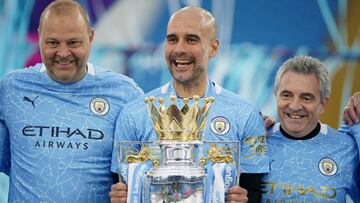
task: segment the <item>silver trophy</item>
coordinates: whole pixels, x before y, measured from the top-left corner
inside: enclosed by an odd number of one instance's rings
[[[157,140],[151,143],[147,142],[132,142],[133,147],[126,147],[126,143],[119,144],[119,164],[123,167],[119,170],[128,171],[134,164],[137,168],[141,163],[146,164],[146,172],[140,174],[139,169],[130,169],[130,171],[137,171],[137,175],[131,180],[126,179],[125,182],[136,182],[138,185],[140,180],[136,178],[142,175],[141,185],[142,189],[141,202],[174,202],[181,203],[206,202],[210,201],[214,183],[208,177],[206,171],[206,167],[211,167],[217,164],[224,165],[224,177],[226,179],[228,165],[232,165],[236,169],[230,168],[236,173],[230,174],[235,183],[239,174],[237,169],[239,142],[203,142],[203,132],[211,105],[214,100],[212,97],[204,99],[203,105],[199,105],[199,97],[193,97],[193,103],[190,107],[188,98],[183,99],[184,104],[181,110],[176,106],[176,96],[170,96],[170,104],[166,109],[164,98],[159,98],[157,103],[155,97],[149,97],[145,99],[157,136]],[[132,196],[134,192],[138,192],[137,188],[128,183],[128,193]],[[228,185],[224,178],[224,188]],[[131,201],[135,201],[133,196]]]

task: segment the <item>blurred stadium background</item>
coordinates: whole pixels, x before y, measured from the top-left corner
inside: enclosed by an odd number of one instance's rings
[[[264,0],[77,0],[89,11],[92,24],[95,30],[95,39],[90,59],[93,63],[132,77],[146,92],[167,82],[170,78],[163,56],[163,52],[167,21],[172,13],[182,7],[189,5],[201,6],[212,12],[217,20],[218,26],[218,35],[221,47],[218,56],[211,62],[210,69],[211,79],[217,82],[226,88],[256,103],[264,114],[275,116],[275,101],[272,90],[275,73],[282,62],[295,55],[311,55],[324,61],[327,65],[332,78],[332,89],[331,102],[320,120],[337,128],[341,122],[343,108],[351,94],[360,90],[360,69],[359,65],[360,53],[360,1],[354,0],[313,0],[309,1],[289,0],[276,0],[272,1]],[[0,80],[12,69],[25,67],[40,62],[37,31],[39,16],[43,10],[52,0],[0,0]],[[0,203],[6,202],[8,186],[6,175],[0,174]]]

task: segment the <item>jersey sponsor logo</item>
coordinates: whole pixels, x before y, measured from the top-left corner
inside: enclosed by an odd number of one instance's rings
[[[97,115],[102,116],[107,114],[109,110],[109,104],[107,100],[103,98],[97,97],[98,98],[93,98],[90,103],[90,108],[91,112]]]
[[[267,181],[269,182],[262,182],[261,185],[263,196],[265,198],[270,197],[275,201],[271,201],[268,199],[264,202],[272,202],[276,203],[289,202],[293,201],[287,201],[291,198],[297,197],[295,198],[299,200],[305,199],[309,199],[314,200],[313,202],[322,202],[323,199],[328,200],[334,200],[337,196],[337,192],[336,188],[332,188],[327,186],[322,185],[318,186],[306,185],[297,183],[277,182]],[[313,201],[303,201],[305,203]],[[294,201],[298,203],[299,201]]]
[[[28,102],[32,104],[33,108],[35,108],[35,100],[39,97],[37,96],[33,99],[28,98],[30,97],[24,96],[23,98],[23,102],[24,101]]]
[[[215,133],[217,135],[222,136],[228,133],[230,129],[230,124],[228,120],[224,117],[220,116],[213,118],[211,122],[210,127],[213,133]]]
[[[77,128],[73,129],[69,127],[49,126],[25,126],[22,130],[22,134],[25,136],[36,136],[43,137],[47,136],[52,137],[65,137],[69,138],[74,137],[81,137],[85,139],[101,140],[104,136],[104,133],[100,130],[95,129],[91,129],[81,130]]]
[[[336,174],[337,172],[337,163],[332,159],[328,157],[324,157],[319,161],[319,165],[318,166],[321,173],[326,176],[332,176]]]
[[[34,144],[34,148],[47,148],[70,149],[79,149],[88,150],[89,146],[88,140],[102,140],[104,137],[104,133],[100,130],[87,128],[86,130],[81,130],[77,128],[64,127],[54,126],[25,126],[22,130],[23,136],[30,137],[36,137],[36,141]],[[82,139],[79,141],[75,141],[70,138],[74,138],[77,140]],[[42,140],[44,139],[53,138],[52,140]],[[69,138],[64,140],[59,138]],[[59,140],[53,140],[57,138]]]

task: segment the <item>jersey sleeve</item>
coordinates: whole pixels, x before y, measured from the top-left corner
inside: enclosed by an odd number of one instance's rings
[[[265,130],[262,117],[259,111],[253,110],[250,114],[248,119],[245,125],[244,132],[238,134],[242,134],[240,144],[240,166],[243,173],[265,173],[269,172],[269,161],[267,153],[267,147]]]
[[[136,129],[136,124],[132,116],[133,112],[128,108],[127,109],[126,105],[116,120],[114,138],[114,143],[112,155],[111,167],[111,171],[115,173],[119,173],[119,163],[120,165],[119,158],[119,149],[120,145],[119,141],[136,141],[139,139],[135,136],[137,135]]]
[[[359,202],[360,198],[359,189],[360,184],[359,179],[359,157],[358,148],[356,144],[358,145],[358,140],[356,141],[357,143],[355,143],[352,138],[350,142],[344,146],[343,150],[346,155],[341,161],[343,162],[342,165],[347,167],[343,167],[344,173],[348,175],[349,177],[344,178],[343,180],[348,182],[344,184],[350,186],[346,188],[347,192],[355,202]],[[358,138],[359,139],[360,133],[360,124],[355,124],[357,125],[350,126],[348,134]],[[345,135],[339,135],[342,136],[347,136]]]
[[[3,112],[4,114],[4,106],[2,105],[0,107],[0,172],[2,172],[8,175],[9,174],[10,166],[10,148],[9,133],[5,123],[4,117]],[[4,86],[3,82],[4,81],[0,82],[0,104],[4,104],[3,99],[4,89],[3,85]]]
[[[351,126],[343,124],[338,130],[343,133],[345,133],[351,136],[352,136],[355,141],[357,145],[357,148],[360,149],[360,123],[356,123],[358,124],[351,125]],[[360,157],[360,153],[359,151],[359,155]]]

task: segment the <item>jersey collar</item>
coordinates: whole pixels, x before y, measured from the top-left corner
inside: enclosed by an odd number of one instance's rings
[[[220,95],[222,92],[222,87],[216,83],[209,80],[208,81],[204,97],[209,97],[217,95]],[[174,87],[173,80],[171,80],[166,84],[164,85],[160,88],[161,94],[166,95],[177,95]]]

